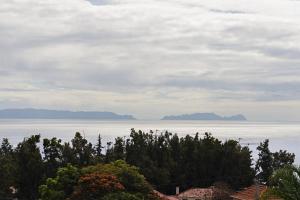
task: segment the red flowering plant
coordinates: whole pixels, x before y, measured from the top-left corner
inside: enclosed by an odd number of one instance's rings
[[[89,173],[91,174],[86,174],[80,177],[79,182],[78,180],[78,185],[72,195],[71,199],[77,200],[82,199],[86,200],[93,199],[99,199],[109,193],[121,191],[125,189],[116,176],[108,174],[94,173]]]

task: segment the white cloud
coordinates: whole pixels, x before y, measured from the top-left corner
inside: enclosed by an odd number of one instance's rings
[[[0,6],[0,97],[1,107],[40,107],[79,110],[108,110],[134,114],[142,118],[158,118],[162,115],[189,112],[215,111],[224,114],[242,113],[254,120],[299,120],[300,95],[300,44],[300,2],[285,0],[250,1],[246,0],[189,0],[167,0],[163,1],[153,0],[73,0],[45,0],[41,1],[25,0],[3,1]],[[274,110],[281,114],[274,116]]]

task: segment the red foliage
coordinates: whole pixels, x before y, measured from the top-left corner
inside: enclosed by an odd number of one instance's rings
[[[108,193],[113,192],[120,191],[125,189],[124,187],[119,181],[116,176],[110,175],[109,174],[91,173],[92,174],[88,174],[81,176],[78,182],[78,186],[75,190],[73,194],[71,199],[86,199],[84,200],[92,199],[95,197],[101,197]]]

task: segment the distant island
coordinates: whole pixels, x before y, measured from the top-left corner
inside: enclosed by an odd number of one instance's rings
[[[111,112],[82,111],[61,111],[57,110],[37,109],[6,109],[4,110],[0,110],[0,118],[3,119],[78,119],[99,120],[135,120],[135,118],[131,115],[121,115]]]
[[[161,119],[164,120],[215,120],[232,121],[245,121],[247,120],[244,116],[240,114],[231,116],[221,116],[214,113],[195,113],[191,114],[175,115],[166,116]]]

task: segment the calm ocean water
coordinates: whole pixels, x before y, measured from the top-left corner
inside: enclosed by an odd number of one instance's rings
[[[243,145],[249,145],[250,149],[253,150],[253,155],[256,159],[256,148],[259,142],[260,142],[267,138],[270,139],[270,147],[273,151],[281,149],[287,150],[296,154],[296,163],[300,165],[300,123],[264,122],[229,122],[207,121],[90,121],[68,120],[0,120],[0,138],[8,138],[14,146],[24,138],[34,134],[40,134],[44,138],[58,137],[65,141],[70,141],[77,131],[82,133],[87,139],[93,143],[95,143],[98,134],[100,133],[103,138],[104,142],[113,141],[116,136],[128,136],[132,127],[138,130],[160,132],[168,130],[168,131],[176,133],[181,136],[185,136],[187,134],[193,135],[197,132],[201,133],[210,132],[214,136],[223,140],[232,139],[240,140]]]

